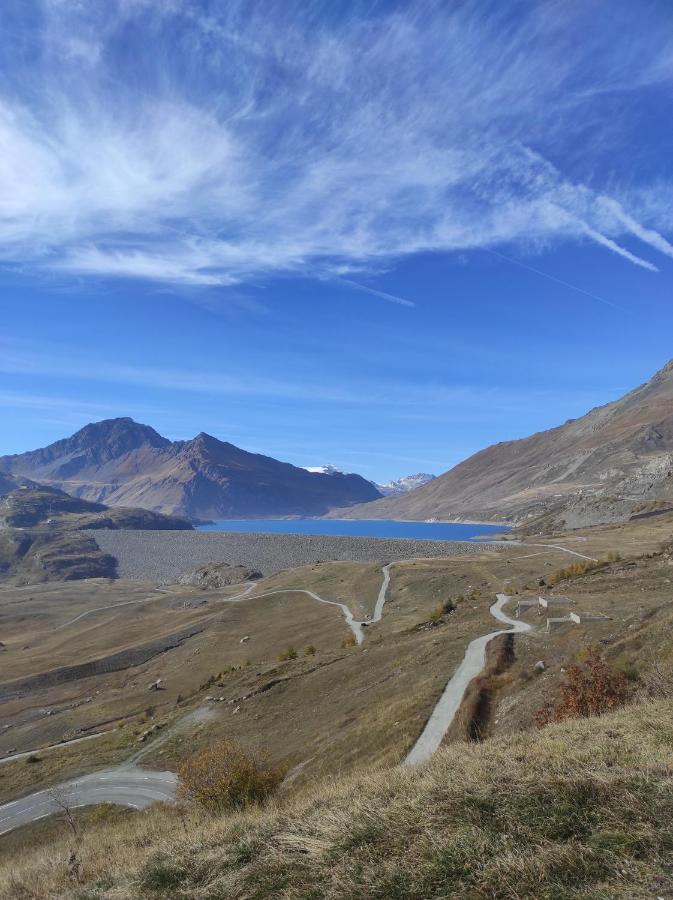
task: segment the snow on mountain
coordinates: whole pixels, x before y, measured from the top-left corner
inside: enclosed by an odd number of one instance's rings
[[[333,465],[327,464],[328,465],[303,467],[307,471],[312,473],[325,474],[344,474],[342,470],[339,469]]]
[[[427,473],[420,473],[407,476],[382,484],[372,481],[371,482],[380,492],[384,496],[400,495],[426,484],[437,476]],[[314,473],[334,475],[335,474],[344,474],[342,470],[331,464],[325,465],[304,467],[306,471]]]
[[[383,484],[375,484],[379,491],[385,496],[400,495],[422,486],[433,480],[437,476],[427,473],[419,473],[417,474],[403,477],[395,481],[391,481]]]

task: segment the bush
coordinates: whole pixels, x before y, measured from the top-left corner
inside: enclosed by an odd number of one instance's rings
[[[342,640],[341,646],[343,650],[349,648],[356,646],[357,642],[354,636],[350,635]]]
[[[306,656],[315,656],[315,655],[317,651],[314,645],[309,645],[305,650],[304,652]]]
[[[536,713],[535,721],[539,728],[549,723],[575,718],[597,716],[623,705],[628,698],[629,690],[628,681],[624,673],[619,671],[607,663],[596,648],[590,648],[582,665],[574,665],[569,668],[561,688],[561,696],[556,705],[547,704]]]
[[[589,560],[573,563],[548,576],[546,580],[546,586],[552,587],[561,581],[586,574],[598,568],[601,568],[604,564],[597,561]],[[543,585],[544,579],[539,582]]]
[[[178,767],[179,782],[178,797],[196,804],[213,813],[263,804],[282,782],[286,770],[280,767],[271,767],[266,754],[249,752],[233,740],[222,740],[193,755]]]
[[[662,662],[657,659],[652,659],[646,669],[640,676],[644,697],[658,699],[668,699],[673,698],[673,666],[669,661]]]
[[[440,621],[443,617],[452,613],[457,609],[456,603],[449,599],[447,599],[435,608],[430,615],[430,620],[434,622]],[[458,598],[459,602],[463,598]]]
[[[296,650],[292,645],[285,650],[281,652],[278,656],[279,661],[294,660],[298,658],[298,654]]]

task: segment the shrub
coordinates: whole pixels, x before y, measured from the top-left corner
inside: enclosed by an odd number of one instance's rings
[[[104,802],[96,805],[91,812],[91,821],[94,823],[101,823],[114,817],[118,809],[114,804],[108,802]]]
[[[249,752],[233,740],[222,740],[193,755],[181,764],[178,769],[180,781],[178,792],[179,797],[214,813],[263,804],[282,782],[286,770],[280,767],[271,767],[266,754]]]
[[[298,658],[298,654],[296,650],[293,646],[289,646],[286,650],[282,651],[278,656],[279,661],[294,660]]]
[[[315,656],[315,655],[317,651],[314,645],[309,645],[305,650],[304,652],[306,656]]]
[[[669,662],[662,662],[657,659],[652,659],[646,669],[640,676],[643,692],[647,698],[662,699],[668,699],[673,698],[673,665]]]
[[[430,620],[434,622],[440,621],[443,617],[452,613],[457,609],[456,603],[449,598],[435,608],[430,615]]]
[[[548,576],[546,580],[546,585],[551,587],[564,580],[586,574],[604,565],[603,563],[591,560],[584,561],[573,563]]]
[[[616,664],[616,669],[622,673],[628,681],[634,683],[640,681],[640,676],[638,668],[635,662],[631,659],[626,658],[618,661]]]
[[[569,668],[561,688],[561,696],[556,705],[547,704],[536,713],[535,721],[539,728],[549,723],[575,718],[597,716],[623,705],[628,698],[629,688],[626,676],[606,662],[595,647],[586,652],[586,659],[579,665],[574,665]]]
[[[349,635],[349,636],[343,639],[341,645],[342,649],[350,648],[356,646],[357,643],[355,638],[353,635]]]

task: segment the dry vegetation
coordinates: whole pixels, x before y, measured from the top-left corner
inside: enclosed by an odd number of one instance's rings
[[[605,567],[612,563],[620,560],[621,556],[618,552],[612,550],[604,560],[586,560],[575,562],[546,577],[543,582],[551,588],[559,583],[594,571]]]
[[[191,813],[183,822],[176,811],[155,809],[132,818],[88,825],[80,841],[83,885],[74,885],[67,872],[68,835],[48,847],[18,854],[0,873],[0,896],[20,900],[48,897],[111,898],[301,898],[352,900],[370,898],[534,898],[538,900],[670,897],[673,889],[670,861],[673,850],[673,786],[670,763],[673,746],[673,706],[671,701],[648,702],[598,719],[575,720],[549,726],[541,731],[472,745],[452,745],[419,770],[396,768],[342,781],[326,781],[300,799],[283,801],[268,809],[218,816]]]
[[[198,806],[212,813],[220,813],[242,809],[248,806],[264,804],[285,778],[286,770],[280,767],[270,765],[267,754],[247,751],[239,743],[228,740],[221,740],[198,752],[187,759],[179,766],[178,773],[180,781],[178,799]]]
[[[7,798],[123,756],[134,750],[145,720],[167,727],[160,740],[147,742],[143,765],[172,769],[224,738],[271,752],[261,768],[292,767],[283,787],[267,808],[215,815],[192,806],[185,816],[172,807],[133,815],[105,810],[84,815],[79,837],[77,878],[68,877],[69,842],[66,826],[40,825],[9,836],[0,878],[0,896],[11,898],[75,897],[328,898],[607,898],[673,897],[673,884],[664,857],[671,852],[670,760],[673,747],[673,604],[671,594],[673,551],[659,550],[663,519],[561,540],[603,560],[598,564],[577,563],[558,571],[563,555],[520,547],[471,559],[419,560],[394,566],[385,616],[357,647],[339,611],[293,593],[223,605],[215,593],[183,589],[152,595],[148,586],[96,584],[89,598],[78,587],[6,594],[1,601],[11,629],[5,657],[15,677],[54,653],[81,646],[87,657],[100,653],[103,643],[133,641],[156,625],[214,616],[208,630],[143,666],[43,693],[24,723],[21,698],[4,705],[14,725],[2,738],[6,747],[33,748],[65,732],[127,712],[110,736],[43,755],[39,765],[18,761],[0,765],[0,790]],[[535,629],[515,639],[512,658],[496,640],[483,679],[477,679],[452,739],[491,737],[481,745],[451,744],[425,769],[414,773],[395,766],[413,742],[470,639],[494,627],[488,608],[497,589],[521,598],[537,594],[539,581],[557,578],[580,613],[605,613],[607,618],[546,633],[533,609],[524,614]],[[322,597],[348,602],[357,592],[361,614],[371,614],[380,583],[380,568],[367,564],[325,563],[266,578],[266,589],[318,588]],[[597,719],[569,721],[525,734],[542,702],[555,712],[565,703],[583,715],[609,710],[632,693],[646,704]],[[122,586],[132,604],[88,616]],[[584,650],[598,644],[610,677],[587,665]],[[208,719],[190,720],[213,690],[230,702],[207,703]],[[166,689],[150,695],[154,709],[148,714],[148,684],[159,676]]]
[[[591,647],[586,653],[581,663],[572,665],[567,671],[561,688],[560,697],[555,704],[547,704],[540,709],[536,715],[536,724],[541,727],[550,723],[574,718],[598,716],[624,705],[630,694],[629,681],[625,673],[607,663],[597,648]]]

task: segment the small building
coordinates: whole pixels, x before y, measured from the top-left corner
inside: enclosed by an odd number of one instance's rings
[[[532,607],[538,607],[538,600],[519,600],[516,605],[515,612],[516,617],[519,618],[521,613]]]
[[[568,597],[562,596],[545,597],[539,596],[538,601],[540,614],[542,614],[542,610],[546,610],[552,607],[568,607],[574,605],[574,601]]]

